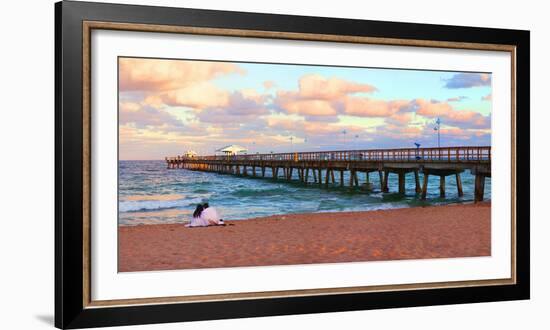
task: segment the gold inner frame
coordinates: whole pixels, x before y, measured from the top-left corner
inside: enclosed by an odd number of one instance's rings
[[[91,21],[83,21],[83,61],[82,65],[83,85],[83,229],[83,308],[94,308],[135,305],[164,304],[254,299],[282,297],[289,297],[393,291],[503,285],[516,285],[516,118],[516,46],[512,45],[474,43],[369,37],[303,33],[196,27],[126,23]],[[91,150],[91,33],[93,29],[102,30],[113,30],[139,32],[170,33],[234,37],[245,37],[313,41],[421,47],[479,50],[509,52],[511,56],[511,173],[511,278],[410,284],[381,285],[294,290],[197,295],[109,300],[91,300]]]

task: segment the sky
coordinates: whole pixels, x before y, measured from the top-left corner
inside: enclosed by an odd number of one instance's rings
[[[227,145],[237,144],[247,148],[249,153],[317,151],[414,147],[415,142],[424,147],[437,147],[436,119],[440,119],[440,146],[491,145],[491,73],[477,73],[332,66],[223,62],[191,60],[132,58],[120,57],[119,64],[119,159],[125,160],[163,159],[167,156],[181,155],[190,149],[206,156]]]

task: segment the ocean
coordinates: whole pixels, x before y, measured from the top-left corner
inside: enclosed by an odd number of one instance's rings
[[[429,176],[427,201],[421,201],[414,190],[414,173],[409,173],[406,177],[406,195],[397,194],[398,187],[397,176],[390,173],[389,184],[390,193],[381,193],[378,173],[370,173],[370,180],[374,190],[367,189],[365,185],[365,173],[358,173],[360,187],[339,186],[339,172],[335,173],[336,183],[326,186],[311,183],[313,179],[310,172],[310,184],[304,185],[297,180],[297,174],[294,170],[294,181],[290,182],[283,179],[240,177],[231,175],[192,171],[181,169],[167,169],[164,160],[155,161],[119,161],[119,225],[182,223],[188,222],[197,203],[207,202],[218,210],[224,220],[239,220],[283,214],[373,210],[432,205],[472,202],[474,193],[474,177],[467,170],[461,175],[464,194],[463,198],[458,197],[454,175],[446,178],[446,198],[439,198],[439,177]],[[491,199],[491,178],[486,178],[484,199]],[[270,177],[271,171],[266,168],[266,177]],[[345,183],[349,185],[349,178],[346,172]]]

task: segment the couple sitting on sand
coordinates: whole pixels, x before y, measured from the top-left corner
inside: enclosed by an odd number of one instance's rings
[[[197,205],[190,223],[185,226],[188,227],[195,227],[210,226],[225,225],[223,221],[219,216],[215,208],[209,206],[208,202],[206,203]]]

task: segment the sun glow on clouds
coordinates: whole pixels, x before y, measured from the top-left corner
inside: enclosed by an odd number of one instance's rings
[[[252,153],[297,151],[397,147],[410,147],[414,141],[426,146],[433,146],[435,142],[433,128],[436,117],[441,119],[442,145],[469,144],[473,145],[490,144],[491,75],[486,74],[376,69],[356,69],[351,71],[341,68],[246,63],[246,70],[239,63],[129,58],[121,58],[119,64],[119,138],[121,159],[161,159],[166,156],[180,154],[189,149],[195,150],[202,154],[211,154],[218,148],[228,144],[242,144]],[[401,83],[403,75],[409,75],[407,81],[421,81],[426,87],[417,98],[410,98],[410,84]],[[284,68],[286,75],[269,74]]]

